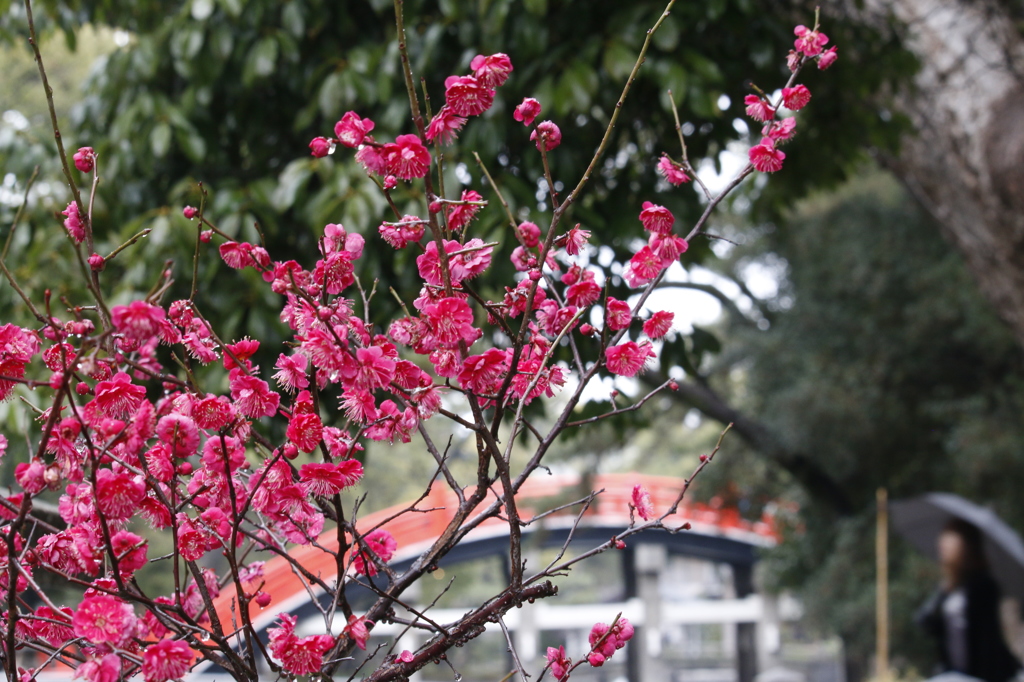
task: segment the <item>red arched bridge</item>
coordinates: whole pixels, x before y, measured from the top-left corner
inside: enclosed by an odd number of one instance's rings
[[[765,621],[765,606],[753,590],[752,571],[759,549],[773,546],[778,538],[770,517],[754,522],[744,520],[736,509],[686,502],[665,522],[670,528],[689,523],[691,529],[680,533],[646,532],[629,538],[627,549],[615,553],[597,569],[601,598],[591,603],[540,602],[509,613],[504,621],[513,634],[520,659],[537,662],[553,630],[569,640],[570,647],[586,648],[585,636],[593,622],[609,622],[620,611],[634,623],[640,636],[617,665],[623,668],[618,674],[632,680],[672,678],[672,663],[666,651],[677,653],[665,633],[687,626],[721,625],[724,654],[732,663],[731,673],[707,680],[749,682],[756,672],[758,655],[756,623]],[[607,474],[581,480],[579,476],[536,475],[526,482],[516,499],[522,519],[602,489],[582,518],[577,519],[579,504],[546,516],[523,528],[524,557],[535,567],[543,554],[565,546],[572,531],[569,553],[587,550],[630,526],[629,501],[636,482],[647,487],[656,511],[665,511],[676,499],[684,481],[676,478],[628,474]],[[389,565],[399,571],[407,567],[442,534],[458,507],[457,497],[445,486],[437,485],[415,508],[427,510],[400,514],[409,504],[397,505],[358,519],[361,533],[381,526],[391,533],[399,545]],[[273,597],[267,609],[250,602],[250,619],[262,635],[283,612],[298,616],[300,633],[323,632],[324,620],[316,602],[324,596],[299,578],[286,558],[278,556],[265,562],[263,590]],[[438,563],[441,571],[485,559],[508,562],[508,523],[495,517],[480,524]],[[295,547],[288,554],[306,570],[330,584],[336,577],[337,532],[323,532],[315,545]],[[234,590],[224,590],[214,603],[222,623],[239,623]],[[470,609],[444,603],[428,612],[436,623],[454,622]],[[707,594],[707,572],[693,573],[697,564],[718,567],[717,587]],[[398,625],[380,624],[371,632],[374,637],[395,637],[403,630]],[[347,593],[354,609],[360,605],[359,589],[368,605],[373,596],[368,589],[356,587]],[[401,648],[414,648],[421,642],[414,633],[404,635]],[[577,565],[567,587],[590,567],[590,560]],[[195,679],[215,679],[215,670],[196,671]],[[405,594],[408,601],[417,601],[417,594]],[[336,617],[338,632],[345,623]]]

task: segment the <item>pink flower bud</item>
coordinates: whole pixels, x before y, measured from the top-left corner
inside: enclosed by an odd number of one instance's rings
[[[526,126],[530,126],[538,115],[541,113],[541,105],[535,98],[524,98],[521,104],[515,107],[513,115],[514,120],[521,122]]]
[[[542,273],[538,270],[534,269],[528,273],[529,278],[533,281],[538,281],[542,277]]]
[[[187,219],[191,220],[198,214],[198,210],[192,206],[185,206],[183,209],[183,216]]]
[[[591,325],[586,323],[579,327],[579,332],[585,336],[590,336],[595,332],[595,328]]]
[[[255,600],[258,605],[262,608],[269,606],[272,600],[272,596],[270,594],[261,591],[256,595]]]
[[[837,47],[833,46],[821,54],[821,55],[818,59],[818,66],[819,70],[824,70],[830,67],[838,59]]]
[[[89,385],[85,382],[80,382],[76,385],[75,390],[78,395],[86,395],[90,393],[90,389]]]
[[[312,156],[319,158],[324,157],[331,153],[332,149],[331,143],[327,138],[321,137],[315,137],[309,144]]]
[[[600,667],[604,664],[605,660],[605,656],[600,653],[596,652],[592,652],[588,657],[588,661],[592,667]]]
[[[397,178],[393,175],[388,175],[384,178],[383,185],[384,190],[391,190],[397,186]]]
[[[429,204],[428,209],[433,214],[439,213],[442,209],[442,205],[440,201],[434,201]]]
[[[293,443],[288,443],[283,446],[283,453],[286,458],[290,460],[295,459],[298,455],[298,449]]]
[[[560,145],[562,136],[560,130],[556,124],[549,120],[540,123],[530,136],[531,141],[535,141],[536,146],[540,151],[542,140],[544,145],[544,151],[551,151]]]
[[[213,231],[211,230],[205,230],[200,233],[199,239],[203,243],[209,243],[212,241]]]
[[[103,270],[105,266],[105,259],[97,253],[94,253],[88,257],[88,262],[92,270],[98,272]]]
[[[80,147],[73,156],[74,166],[83,173],[89,173],[94,169],[95,153],[93,147]]]
[[[523,222],[518,227],[520,237],[524,245],[531,248],[539,245],[540,229],[536,224],[530,222]]]

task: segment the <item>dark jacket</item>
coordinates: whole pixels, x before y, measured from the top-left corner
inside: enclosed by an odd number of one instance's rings
[[[968,669],[957,671],[990,682],[1005,682],[1014,676],[1021,667],[1020,663],[1010,651],[1003,637],[999,611],[1000,593],[995,581],[985,572],[971,577],[964,585],[966,604]],[[931,597],[918,612],[915,619],[926,631],[938,640],[944,669],[953,670],[946,647],[945,624],[942,606],[949,593],[939,591]]]

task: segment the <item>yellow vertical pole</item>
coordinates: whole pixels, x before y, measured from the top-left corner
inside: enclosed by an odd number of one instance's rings
[[[888,588],[888,523],[887,492],[886,488],[879,488],[876,493],[877,507],[876,534],[876,679],[882,682],[890,680],[889,665],[889,619]]]

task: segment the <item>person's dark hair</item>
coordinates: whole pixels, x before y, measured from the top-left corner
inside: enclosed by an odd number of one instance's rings
[[[952,518],[944,525],[943,533],[954,533],[962,539],[964,552],[960,562],[954,567],[956,584],[962,585],[974,575],[988,571],[988,565],[983,546],[983,534],[975,525],[958,518]]]

